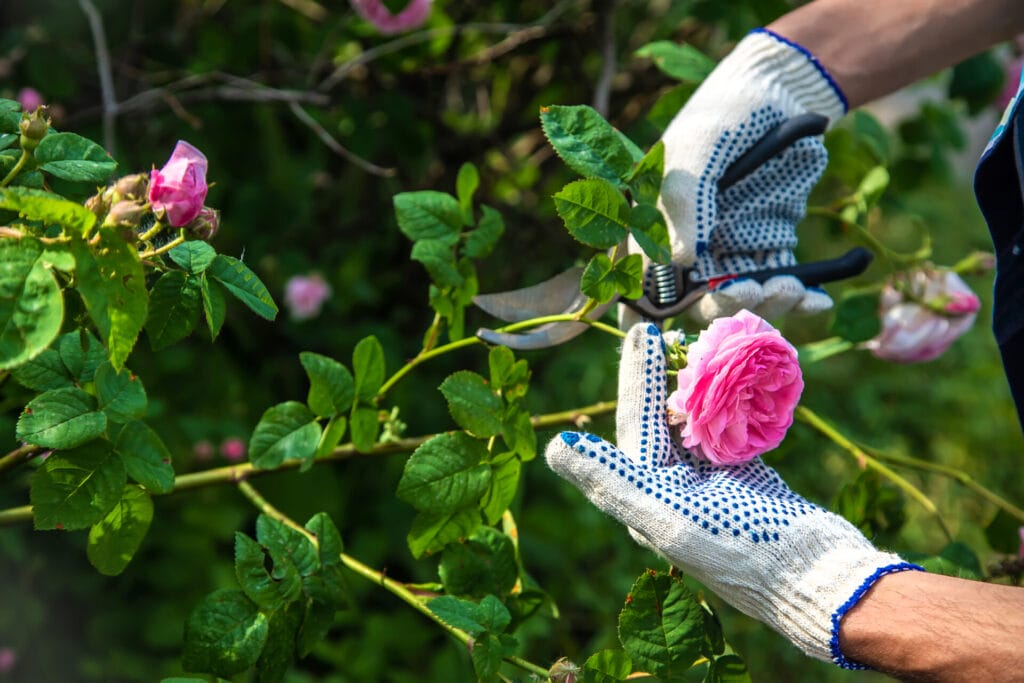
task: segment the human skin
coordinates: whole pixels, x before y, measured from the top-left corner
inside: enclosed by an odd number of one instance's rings
[[[844,618],[840,627],[840,645],[846,657],[906,681],[1024,681],[1020,658],[1024,634],[1024,589],[918,572],[903,572],[882,577]],[[1010,38],[1024,31],[1024,0],[817,0],[792,11],[768,26],[770,30],[807,48],[835,80],[853,108],[890,93]]]

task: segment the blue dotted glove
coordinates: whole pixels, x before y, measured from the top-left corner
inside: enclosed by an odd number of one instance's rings
[[[720,194],[716,184],[730,164],[756,143],[767,130],[796,115],[814,111],[836,121],[845,112],[845,102],[839,89],[807,51],[763,30],[749,34],[703,83],[665,131],[665,173],[660,203],[668,222],[674,260],[686,267],[695,266],[703,280],[796,264],[792,251],[797,243],[795,228],[805,214],[807,196],[827,165],[827,152],[820,137],[802,139]],[[740,277],[710,292],[690,310],[703,323],[745,308],[767,319],[792,311],[810,313],[829,309],[833,302],[820,288],[807,289],[794,277],[777,277],[762,284]]]
[[[666,370],[662,336],[656,326],[640,323],[629,331],[621,357],[617,422],[618,446],[591,434],[563,432],[548,444],[545,456],[550,467],[581,490],[592,503],[630,528],[634,538],[702,582],[736,608],[774,628],[810,656],[835,662],[845,668],[865,668],[844,658],[838,644],[839,623],[843,616],[881,575],[920,567],[904,562],[899,556],[878,551],[851,523],[792,492],[775,471],[756,458],[743,466],[719,467],[698,459],[676,444],[666,420]]]

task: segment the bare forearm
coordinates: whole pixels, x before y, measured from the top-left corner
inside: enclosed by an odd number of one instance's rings
[[[1024,640],[1024,589],[917,572],[904,572],[883,577],[842,620],[840,631],[840,644],[846,657],[907,681],[961,682],[1019,680],[1021,644]]]
[[[805,47],[815,55],[836,80],[854,108],[945,68],[1024,31],[1024,0],[816,0],[785,15],[767,27],[773,31]]]

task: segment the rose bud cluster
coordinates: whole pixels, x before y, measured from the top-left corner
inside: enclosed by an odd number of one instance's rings
[[[903,363],[930,361],[940,356],[973,325],[980,307],[980,300],[953,270],[930,267],[898,275],[885,284],[880,300],[881,333],[863,345],[880,359]]]

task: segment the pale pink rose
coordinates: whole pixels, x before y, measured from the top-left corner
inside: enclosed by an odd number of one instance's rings
[[[5,674],[11,672],[14,668],[17,662],[17,653],[12,647],[0,647],[0,674]]]
[[[409,0],[408,4],[397,14],[393,14],[384,4],[381,0],[350,0],[351,5],[362,18],[373,24],[376,29],[384,34],[393,34],[413,29],[423,24],[429,16],[431,10],[432,0]]]
[[[795,348],[771,325],[749,311],[743,310],[733,316],[716,319],[687,349],[687,365],[678,374],[679,389],[668,398],[669,417],[682,424],[681,433],[683,446],[717,465],[739,465],[778,446],[792,423],[795,408],[804,386]]]
[[[43,96],[36,90],[30,87],[25,87],[20,90],[17,95],[17,99],[20,104],[23,111],[28,112],[32,112],[45,104]]]
[[[944,353],[950,345],[973,325],[980,307],[980,300],[954,271],[942,269],[928,268],[915,271],[886,284],[880,299],[880,312],[882,331],[873,339],[864,344],[877,358],[894,362],[909,363],[930,361]]]
[[[200,440],[193,444],[193,454],[196,459],[200,461],[209,461],[213,456],[215,451],[214,446],[209,440]]]
[[[306,320],[316,317],[320,313],[323,303],[332,295],[332,289],[320,274],[315,273],[305,276],[295,276],[288,280],[285,287],[284,303],[290,314],[294,320]]]
[[[241,439],[236,437],[231,437],[224,440],[220,446],[220,454],[227,460],[236,462],[245,458],[247,451],[245,442]]]
[[[164,212],[168,221],[172,226],[179,227],[188,223],[198,216],[203,207],[208,188],[206,178],[208,163],[204,154],[186,141],[178,141],[171,156],[162,169],[151,171],[148,199],[154,210],[158,212]]]

